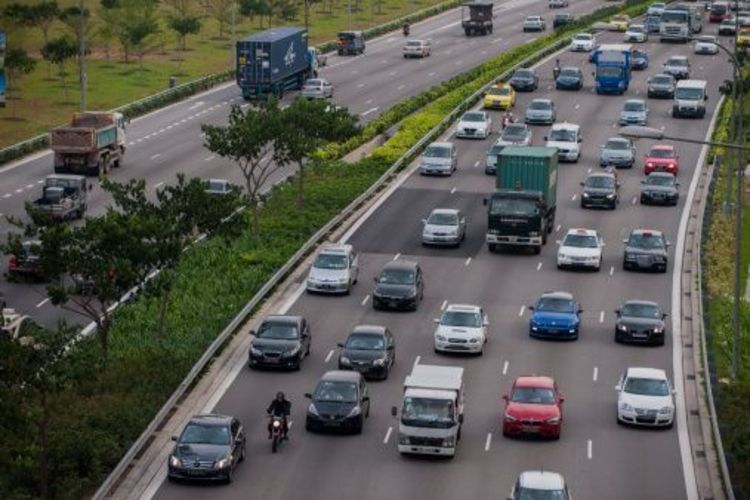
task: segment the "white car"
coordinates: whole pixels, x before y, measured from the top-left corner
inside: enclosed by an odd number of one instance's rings
[[[559,242],[559,247],[557,255],[557,266],[559,269],[566,268],[587,268],[599,271],[601,267],[602,255],[602,250],[604,246],[604,242],[596,230],[579,228],[569,229],[563,240]]]
[[[323,247],[315,259],[309,272],[306,282],[306,288],[308,292],[329,293],[344,293],[348,294],[358,278],[358,256],[351,244],[337,245],[331,244]]]
[[[694,46],[694,54],[703,54],[714,55],[718,53],[719,49],[716,44],[717,40],[715,36],[709,35],[704,35],[697,37]]]
[[[654,3],[649,6],[648,9],[647,14],[657,14],[661,15],[666,8],[666,4],[665,3],[657,2],[659,3]]]
[[[631,24],[627,29],[624,35],[624,42],[635,42],[642,43],[648,41],[648,36],[646,28],[643,24]]]
[[[486,139],[491,133],[491,119],[488,113],[484,111],[467,111],[460,119],[456,128],[455,136],[458,138],[479,138]]]
[[[439,352],[461,352],[482,354],[484,345],[487,341],[489,322],[486,315],[481,307],[473,305],[450,304],[446,308],[441,317],[435,320],[437,327],[434,334],[434,351]]]
[[[576,52],[590,52],[594,50],[596,44],[596,40],[593,34],[585,33],[577,33],[572,39],[570,47],[570,50]]]
[[[548,5],[550,9],[560,8],[564,8],[569,6],[569,1],[567,0],[549,0]]]
[[[407,40],[403,48],[403,58],[418,57],[422,58],[427,57],[431,55],[431,44],[429,40]]]
[[[546,470],[533,470],[531,471],[525,471],[520,474],[513,487],[509,500],[540,499],[571,500],[571,496],[564,478],[561,474]]]
[[[623,373],[615,389],[618,393],[617,406],[617,419],[618,423],[649,426],[673,427],[675,409],[674,398],[674,391],[664,370],[655,368],[629,367]]]
[[[558,149],[558,161],[564,161],[577,162],[580,157],[580,144],[583,139],[579,124],[566,123],[556,123],[552,125],[549,135],[545,137],[546,142],[545,146]]]
[[[422,241],[423,245],[441,245],[459,246],[466,236],[466,222],[465,217],[461,211],[456,209],[444,209],[438,208],[432,210],[429,217],[423,220]]]
[[[541,16],[535,15],[531,15],[526,17],[523,23],[523,32],[532,31],[542,31],[546,30],[546,25],[545,20]]]

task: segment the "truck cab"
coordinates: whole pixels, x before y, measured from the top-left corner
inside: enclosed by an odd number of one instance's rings
[[[705,101],[709,100],[706,91],[707,82],[703,80],[680,80],[677,84],[675,90],[672,111],[672,117],[692,117],[703,118],[706,112]]]
[[[662,13],[659,32],[660,41],[679,41],[686,44],[691,35],[702,31],[702,16],[697,7],[684,4],[671,5]]]
[[[363,33],[360,31],[343,31],[338,33],[337,38],[337,51],[338,55],[356,55],[363,54],[365,50],[365,39]]]
[[[617,94],[622,95],[628,89],[631,78],[631,62],[633,50],[631,44],[612,44],[608,45],[603,45],[595,51],[593,58],[595,69],[594,75],[597,94]]]
[[[44,184],[41,197],[34,202],[36,206],[50,215],[54,221],[59,221],[82,218],[87,208],[87,192],[92,187],[84,176],[55,174],[47,177]]]

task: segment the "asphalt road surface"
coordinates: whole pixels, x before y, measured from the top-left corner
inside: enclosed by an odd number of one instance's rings
[[[495,32],[487,37],[465,37],[461,28],[459,10],[453,10],[414,25],[410,38],[428,38],[432,40],[433,56],[423,59],[404,59],[400,51],[405,37],[396,33],[368,42],[366,54],[358,57],[331,56],[320,74],[334,83],[336,103],[347,107],[364,121],[371,120],[397,102],[465,71],[511,47],[541,36],[537,33],[521,33],[521,23],[526,14],[545,14],[551,24],[551,13],[545,1],[513,0],[506,2],[496,2]],[[176,173],[205,178],[224,178],[243,185],[238,167],[204,149],[200,128],[201,123],[224,124],[231,105],[244,104],[236,84],[230,83],[135,120],[127,127],[128,146],[123,167],[110,173],[110,179],[123,182],[133,178],[144,179],[149,190],[174,181]],[[44,177],[52,173],[52,156],[46,151],[0,169],[0,240],[4,240],[10,227],[3,216],[24,216],[24,202],[39,198]],[[62,316],[69,321],[89,322],[78,314],[52,306],[47,298],[44,285],[8,283],[3,277],[0,286],[8,299],[9,306],[45,325],[54,326]],[[88,215],[102,214],[110,200],[93,179],[95,186],[89,196]],[[580,0],[565,10],[577,14],[589,13],[603,4],[594,0]],[[271,182],[277,182],[293,172],[291,167],[278,172]],[[0,272],[4,273],[8,261],[4,259]]]
[[[234,483],[223,487],[164,483],[155,498],[166,499],[212,498],[216,500],[237,498],[310,499],[505,498],[521,470],[542,468],[563,473],[576,499],[671,500],[687,497],[678,437],[680,423],[671,430],[645,430],[617,426],[614,384],[627,366],[654,366],[672,373],[672,328],[664,347],[625,346],[613,343],[614,310],[627,299],[656,300],[669,312],[672,301],[673,246],[666,275],[622,271],[623,240],[631,229],[647,227],[663,230],[671,242],[676,242],[679,221],[701,148],[679,143],[681,201],[677,207],[641,206],[638,201],[644,154],[654,141],[639,141],[636,167],[619,171],[622,201],[615,211],[584,210],[579,207],[580,183],[590,171],[598,171],[599,146],[618,131],[616,120],[625,99],[645,96],[645,82],[671,54],[689,54],[693,77],[709,81],[708,114],[703,120],[678,120],[670,117],[671,100],[650,100],[650,127],[664,127],[670,134],[703,140],[719,99],[718,86],[731,72],[723,56],[693,56],[691,46],[649,42],[650,69],[635,73],[629,91],[623,96],[596,96],[585,54],[564,53],[560,62],[582,66],[587,79],[583,91],[552,91],[552,63],[548,61],[539,70],[542,77],[540,91],[519,95],[514,114],[520,115],[531,98],[550,97],[558,104],[558,120],[581,124],[584,135],[582,159],[576,164],[560,164],[556,237],[573,227],[597,228],[605,242],[603,265],[599,274],[556,270],[554,237],[539,255],[514,253],[490,254],[483,242],[486,225],[482,196],[493,189],[495,179],[483,173],[485,154],[497,135],[487,140],[456,140],[460,170],[450,178],[428,178],[412,175],[348,239],[360,252],[360,277],[350,296],[336,297],[301,295],[289,312],[304,315],[311,323],[313,336],[312,353],[299,372],[241,371],[214,410],[239,417],[246,427],[248,459],[236,471]],[[355,324],[386,324],[396,336],[396,363],[387,382],[370,382],[371,412],[362,436],[317,435],[304,431],[305,399],[321,374],[337,367],[336,343],[344,340]],[[439,460],[400,456],[396,449],[398,421],[389,415],[391,406],[400,406],[403,379],[416,362],[464,366],[467,393],[464,424],[455,459]],[[565,397],[563,433],[560,441],[536,442],[501,437],[502,394],[507,394],[515,377],[525,374],[553,375]],[[490,338],[483,356],[467,358],[432,353],[433,320],[446,302],[478,304],[490,314]],[[425,300],[414,313],[376,312],[371,307],[372,277],[396,255],[420,261],[425,275]],[[528,306],[544,291],[553,289],[573,292],[585,311],[579,341],[562,343],[536,340],[528,338]],[[468,217],[467,240],[457,249],[426,249],[420,245],[421,220],[435,207],[460,207]],[[275,456],[266,438],[264,409],[277,390],[283,390],[293,402],[291,439]],[[548,127],[534,126],[534,145],[541,145]],[[621,34],[601,34],[599,40],[619,43]],[[493,112],[495,131],[499,127],[500,113]],[[447,46],[438,44],[434,58]],[[512,30],[520,31],[520,25],[508,23]]]

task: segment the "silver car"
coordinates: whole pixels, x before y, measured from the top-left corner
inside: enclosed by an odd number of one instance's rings
[[[618,136],[609,138],[606,143],[602,146],[599,161],[600,166],[605,167],[610,166],[631,168],[634,164],[635,160],[635,148],[630,140],[623,137]]]
[[[518,123],[510,123],[503,129],[500,137],[496,143],[497,145],[508,146],[510,145],[515,146],[529,146],[531,143],[533,135],[531,129],[526,124]]]
[[[632,125],[646,125],[648,120],[649,108],[645,101],[641,99],[629,99],[625,101],[619,117],[619,123],[621,126]]]
[[[663,72],[672,76],[676,79],[688,79],[690,76],[690,65],[687,56],[672,56],[663,64]]]
[[[523,25],[523,32],[532,31],[544,31],[546,28],[546,24],[544,20],[541,16],[535,15],[530,15],[525,18]]]
[[[465,239],[466,233],[466,222],[465,217],[461,211],[456,209],[445,209],[439,208],[433,210],[427,219],[423,219],[422,242],[423,245],[443,245],[458,246]]]
[[[505,145],[498,142],[491,146],[487,153],[486,158],[485,169],[485,173],[489,175],[493,175],[496,173],[498,158],[498,156],[505,147]]]
[[[701,54],[714,55],[718,53],[719,49],[717,45],[717,38],[712,35],[704,35],[697,37],[694,46],[694,54]]]
[[[420,166],[420,173],[424,175],[450,175],[457,170],[457,156],[456,149],[453,143],[449,142],[435,142],[428,145],[421,157]]]
[[[358,281],[358,257],[352,245],[332,245],[325,245],[315,259],[309,272],[306,283],[307,292],[330,293],[349,293],[353,285]]]
[[[675,78],[671,75],[661,73],[649,77],[647,83],[647,96],[650,98],[665,98],[672,99],[675,91]]]
[[[553,100],[540,98],[541,99],[534,99],[529,105],[526,111],[524,121],[528,124],[553,124],[556,120],[556,112]]]
[[[305,83],[302,89],[301,94],[302,97],[310,99],[324,99],[333,97],[333,87],[331,83],[324,79],[320,78],[316,78],[314,79],[308,79]]]

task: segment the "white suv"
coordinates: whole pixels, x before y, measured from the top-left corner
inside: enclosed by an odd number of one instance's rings
[[[587,268],[599,271],[601,267],[602,255],[602,251],[604,243],[596,230],[576,228],[568,230],[563,240],[559,243],[559,247],[557,255],[557,268]]]
[[[558,161],[564,161],[577,162],[580,157],[580,149],[579,144],[583,140],[579,125],[570,123],[555,123],[552,126],[548,136],[545,137],[546,142],[545,146],[558,149]]]
[[[441,317],[434,320],[437,325],[434,335],[434,351],[439,352],[461,352],[482,354],[484,345],[487,341],[487,330],[489,323],[486,315],[481,307],[473,305],[466,305],[452,304],[447,306]]]
[[[674,391],[664,370],[652,368],[634,367],[629,367],[623,373],[615,389],[618,393],[617,406],[617,423],[658,427],[673,427],[675,408],[674,399]]]
[[[357,282],[358,274],[358,257],[352,245],[332,245],[324,246],[313,262],[306,281],[306,288],[308,292],[330,293],[349,293],[353,285]]]

